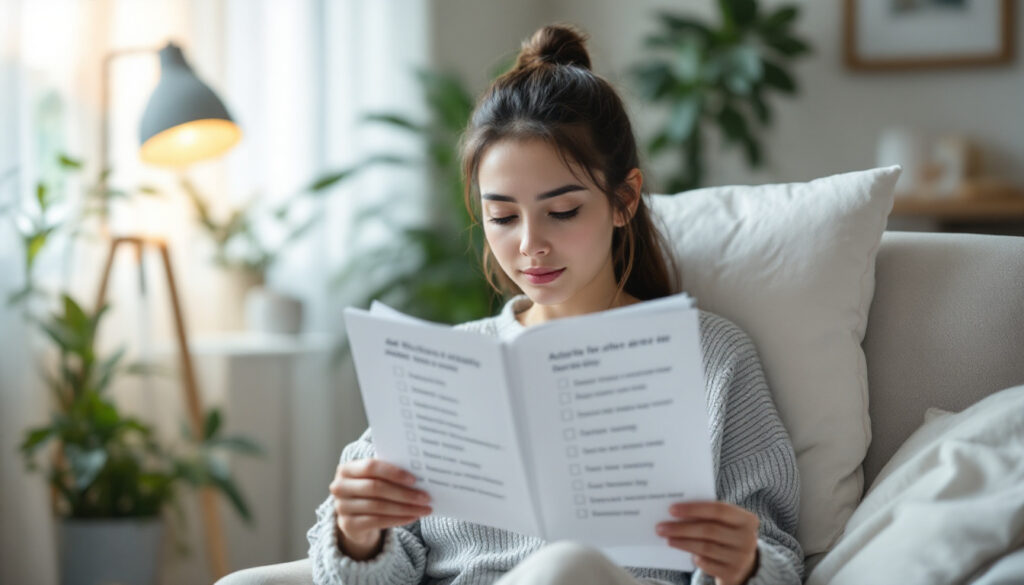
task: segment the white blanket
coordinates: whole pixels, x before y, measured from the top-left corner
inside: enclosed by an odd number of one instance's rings
[[[814,569],[807,581],[807,585],[836,585],[872,583],[929,584],[969,583],[1010,550],[1024,546],[1024,386],[1017,386],[992,395],[960,413],[933,417],[910,437],[887,464],[847,524],[842,538]]]

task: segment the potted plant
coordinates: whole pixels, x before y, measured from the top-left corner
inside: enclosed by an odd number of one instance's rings
[[[121,375],[146,371],[145,365],[124,365],[124,348],[104,356],[97,347],[97,333],[107,306],[90,313],[66,291],[61,291],[55,311],[49,293],[32,278],[39,253],[59,234],[67,234],[73,243],[83,231],[84,218],[99,210],[113,191],[91,189],[82,214],[68,217],[66,209],[53,210],[60,198],[41,181],[36,188],[35,210],[13,205],[16,226],[25,245],[26,288],[10,295],[7,302],[22,306],[24,317],[34,324],[56,351],[54,363],[43,372],[54,403],[49,422],[27,429],[20,450],[28,469],[43,472],[52,490],[55,511],[60,518],[61,565],[64,583],[124,582],[154,583],[164,514],[175,508],[182,488],[209,486],[221,492],[244,519],[250,520],[250,512],[219,452],[260,453],[258,446],[244,437],[224,435],[221,415],[214,409],[205,414],[203,429],[184,428],[181,444],[168,448],[147,423],[121,412],[109,394],[110,385]],[[82,164],[67,157],[60,157],[61,168],[79,170]],[[97,183],[102,186],[109,173],[103,170]]]
[[[469,120],[474,104],[472,96],[459,78],[421,68],[415,72],[423,89],[430,117],[421,123],[398,113],[371,113],[364,118],[367,122],[383,124],[417,135],[425,141],[426,159],[394,157],[371,159],[377,162],[410,165],[426,165],[433,178],[432,218],[426,223],[405,225],[397,219],[399,204],[394,200],[362,209],[357,216],[350,238],[352,254],[333,279],[335,290],[355,304],[365,306],[376,298],[414,316],[438,322],[456,323],[489,315],[493,309],[495,297],[481,271],[477,258],[481,245],[482,233],[469,219],[463,201],[463,181],[458,155],[458,141]],[[382,225],[390,232],[384,244],[367,246],[363,243],[366,230]],[[506,69],[509,63],[502,63],[498,70]]]
[[[760,10],[757,0],[719,0],[717,4],[721,18],[719,24],[708,24],[692,18],[666,13],[658,13],[659,30],[644,41],[654,52],[631,70],[640,96],[655,104],[664,104],[668,109],[667,120],[647,145],[649,157],[667,154],[677,157],[676,173],[667,178],[663,190],[672,193],[702,186],[705,175],[705,134],[708,129],[718,129],[727,146],[740,146],[749,165],[754,168],[762,166],[764,157],[759,134],[772,123],[773,115],[767,97],[772,91],[794,96],[798,84],[789,69],[792,61],[811,52],[810,46],[792,31],[799,14],[799,7],[785,4],[767,12]]]
[[[192,205],[196,220],[214,246],[213,263],[237,283],[230,292],[244,301],[246,327],[252,330],[270,333],[296,334],[300,332],[302,323],[302,304],[300,300],[266,286],[266,275],[276,261],[287,248],[299,241],[321,220],[322,214],[311,211],[303,204],[323,196],[336,184],[355,174],[362,166],[382,161],[384,157],[318,178],[307,187],[274,206],[263,206],[260,197],[254,196],[245,204],[233,210],[221,219],[209,207],[207,197],[185,176],[180,177],[180,185]]]

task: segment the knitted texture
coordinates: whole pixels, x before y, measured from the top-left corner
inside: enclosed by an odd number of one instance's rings
[[[742,330],[722,317],[701,310],[699,322],[716,487],[719,499],[745,508],[759,516],[758,567],[749,585],[800,584],[803,568],[803,553],[795,536],[799,498],[799,480],[794,451],[774,405],[754,344]],[[358,562],[345,556],[338,548],[333,496],[317,507],[317,522],[307,533],[314,582],[320,585],[410,585],[414,584],[475,585],[491,584],[522,560],[545,545],[543,540],[490,527],[444,517],[427,516],[407,526],[386,530],[383,550],[373,559]],[[522,294],[509,301],[499,315],[461,325],[457,328],[510,339],[524,329],[514,316],[532,303]],[[626,567],[642,583],[691,583],[714,582],[709,576],[657,569]],[[342,462],[375,456],[369,428],[361,438],[345,447],[340,457]]]

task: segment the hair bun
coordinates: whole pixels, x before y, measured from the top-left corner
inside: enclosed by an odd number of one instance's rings
[[[527,40],[523,42],[515,67],[518,70],[538,67],[544,64],[565,65],[571,65],[591,70],[591,63],[589,55],[584,45],[588,36],[580,30],[570,25],[549,25],[538,30]]]

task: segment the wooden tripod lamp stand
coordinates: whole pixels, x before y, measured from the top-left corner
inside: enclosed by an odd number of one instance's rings
[[[147,163],[180,169],[194,162],[218,156],[237,144],[241,137],[241,132],[216,94],[195,75],[178,46],[170,43],[159,51],[161,74],[158,84],[149,100],[140,125],[140,158]],[[181,303],[166,242],[157,239],[137,237],[114,237],[111,241],[108,255],[99,286],[97,309],[103,306],[110,274],[118,248],[125,244],[135,247],[140,271],[146,249],[154,248],[160,253],[170,295],[181,367],[181,375],[188,418],[195,437],[203,435],[203,411],[189,349]],[[211,487],[200,490],[202,518],[210,566],[214,579],[218,579],[229,572],[226,546],[217,507],[216,495]],[[108,170],[109,126],[111,65],[114,59],[127,54],[154,53],[153,48],[119,50],[107,55],[103,63],[101,145],[101,169]]]

